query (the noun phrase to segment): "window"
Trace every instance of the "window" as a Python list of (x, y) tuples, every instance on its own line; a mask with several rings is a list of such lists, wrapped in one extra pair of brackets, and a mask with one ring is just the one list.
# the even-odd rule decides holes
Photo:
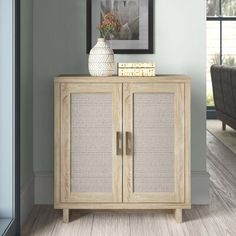
[(20, 13), (20, 1), (16, 0), (0, 0), (0, 80), (0, 235), (19, 235), (20, 227), (20, 177), (19, 173), (20, 165), (20, 107), (20, 41)]
[(236, 0), (207, 0), (207, 107), (214, 107), (211, 79), (210, 72), (210, 65), (215, 64), (236, 65)]

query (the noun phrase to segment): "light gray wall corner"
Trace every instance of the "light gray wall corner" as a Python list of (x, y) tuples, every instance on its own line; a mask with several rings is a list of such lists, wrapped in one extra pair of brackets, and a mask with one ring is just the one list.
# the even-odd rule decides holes
[(33, 174), (33, 0), (21, 0), (21, 187), (28, 183), (31, 178)]
[[(35, 204), (53, 204), (53, 185), (54, 187), (53, 180), (53, 172), (45, 171), (47, 172), (41, 171), (42, 172), (39, 171), (35, 173)], [(196, 205), (201, 204), (201, 205), (210, 203), (209, 202), (209, 174), (205, 171), (193, 171), (192, 174), (192, 204)]]
[(21, 225), (23, 225), (28, 217), (31, 211), (34, 204), (34, 184), (33, 161), (33, 0), (21, 0)]
[(210, 177), (207, 171), (193, 171), (192, 174), (192, 204), (197, 205), (205, 205), (209, 204), (209, 177)]
[(25, 223), (34, 205), (34, 176), (33, 176), (26, 182), (25, 182), (21, 189), (21, 227)]

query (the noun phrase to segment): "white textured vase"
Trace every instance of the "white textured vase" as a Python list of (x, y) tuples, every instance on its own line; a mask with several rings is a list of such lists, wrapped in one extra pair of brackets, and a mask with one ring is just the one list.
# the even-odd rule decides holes
[(104, 38), (98, 38), (96, 45), (90, 50), (89, 58), (88, 61), (89, 73), (93, 76), (110, 76), (114, 74), (115, 66), (114, 57), (114, 53), (112, 49), (110, 48), (108, 44)]

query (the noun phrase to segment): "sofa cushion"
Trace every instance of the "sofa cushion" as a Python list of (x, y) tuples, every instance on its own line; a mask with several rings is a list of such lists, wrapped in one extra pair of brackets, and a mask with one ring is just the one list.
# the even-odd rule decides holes
[(222, 112), (223, 113), (225, 112), (224, 103), (223, 93), (222, 89), (221, 80), (221, 74), (222, 66), (218, 65), (213, 65), (211, 68), (211, 76), (212, 80), (213, 94), (216, 110), (218, 110)]
[(211, 75), (212, 79), (213, 93), (216, 110), (218, 114), (222, 113), (230, 118), (234, 118), (236, 123), (236, 67), (217, 65), (213, 65), (211, 68)]
[(232, 82), (232, 67), (224, 66), (223, 66), (221, 70), (221, 82), (223, 94), (225, 111), (227, 115), (234, 116), (232, 117), (236, 118), (236, 114), (235, 110), (233, 93)]

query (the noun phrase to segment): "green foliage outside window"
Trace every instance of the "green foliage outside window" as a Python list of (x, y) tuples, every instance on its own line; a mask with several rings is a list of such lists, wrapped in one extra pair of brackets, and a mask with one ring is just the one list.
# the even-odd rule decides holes
[[(235, 66), (236, 64), (235, 57), (228, 55), (224, 56), (222, 58), (222, 64), (224, 65)], [(220, 61), (220, 54), (215, 54), (211, 57), (210, 62), (211, 65), (216, 64), (221, 64)]]
[[(221, 0), (222, 11), (222, 15), (227, 16), (236, 16), (236, 0)], [(220, 11), (219, 8), (220, 4), (220, 0), (207, 0), (207, 16), (219, 16)]]
[(235, 66), (236, 65), (235, 58), (231, 56), (227, 56), (229, 57), (223, 57), (223, 61), (222, 64), (228, 65), (231, 66)]
[(214, 106), (213, 94), (212, 91), (208, 91), (207, 94), (207, 106)]

